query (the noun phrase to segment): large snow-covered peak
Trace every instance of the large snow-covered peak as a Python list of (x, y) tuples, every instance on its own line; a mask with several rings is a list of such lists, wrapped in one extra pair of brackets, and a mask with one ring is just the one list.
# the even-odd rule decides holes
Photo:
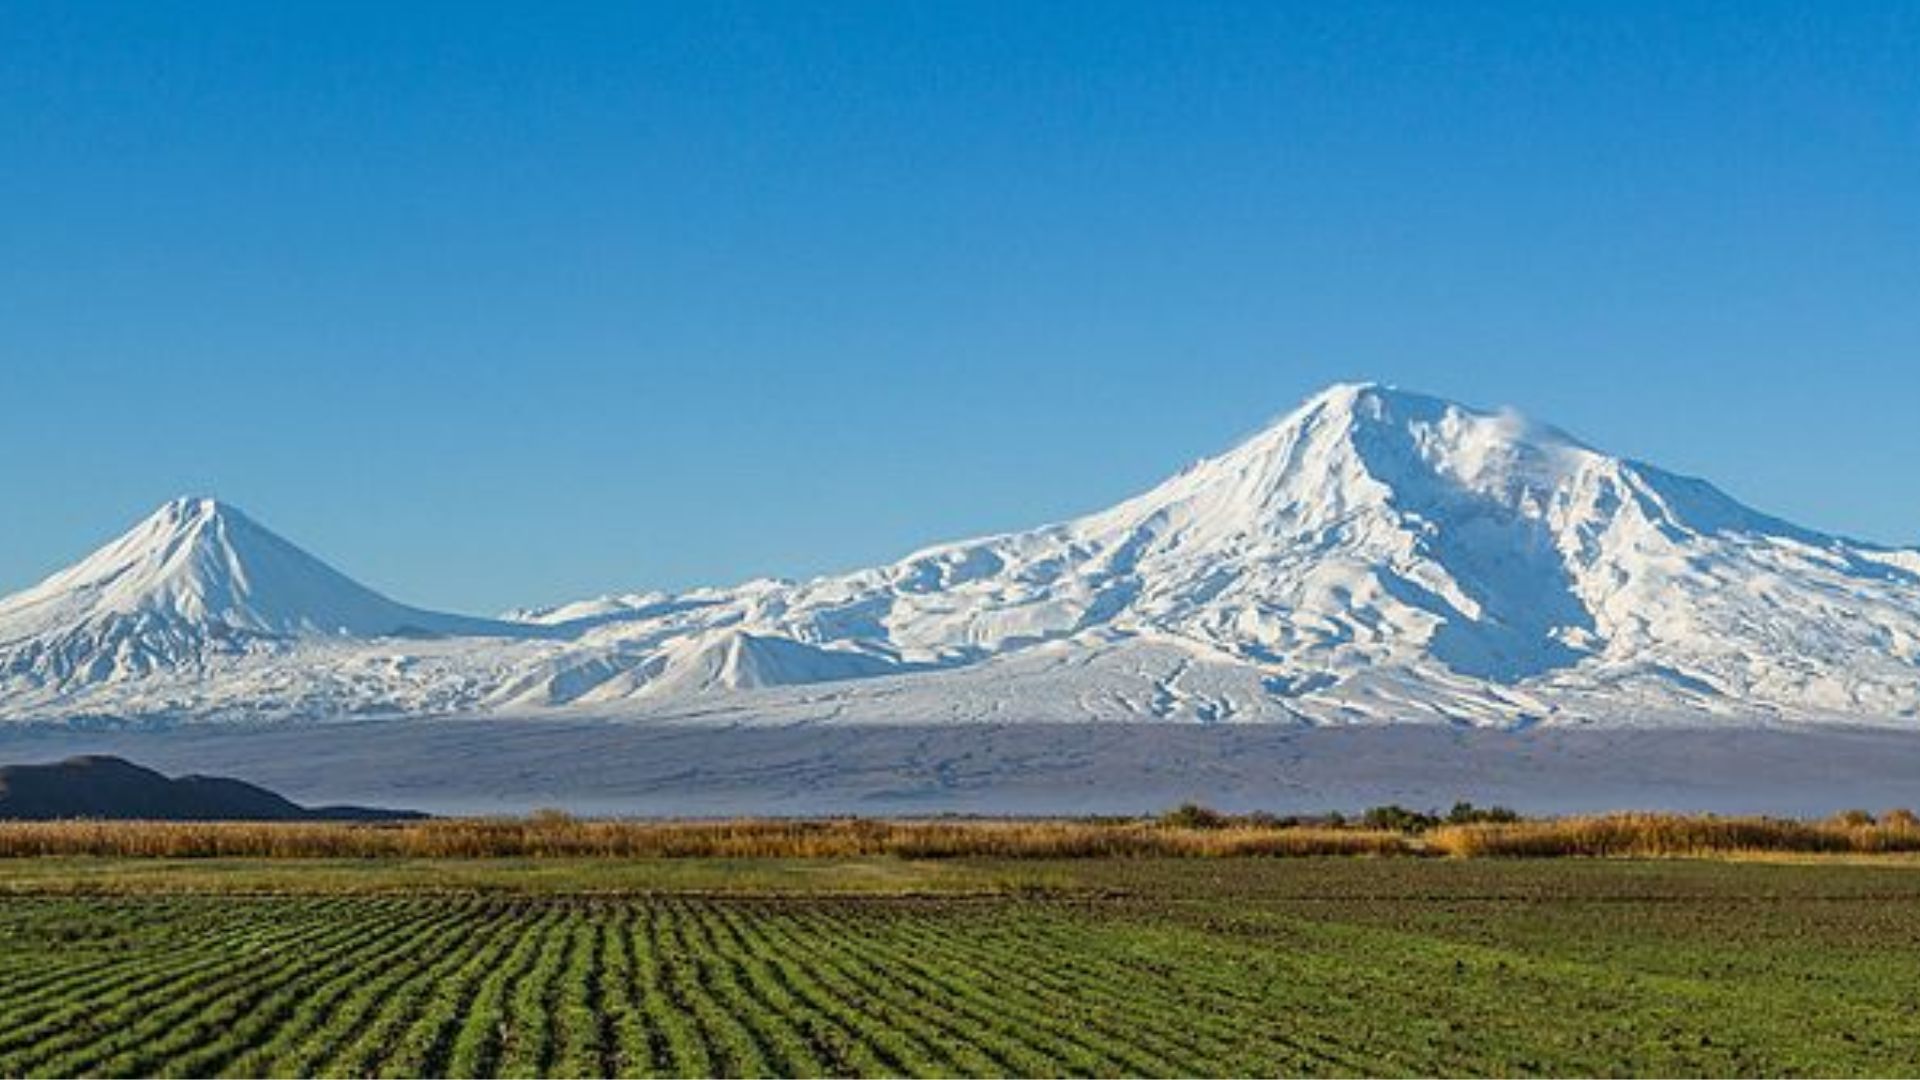
[(1113, 525), (1156, 514), (1202, 524), (1201, 536), (1217, 542), (1224, 534), (1293, 533), (1333, 527), (1361, 515), (1469, 499), (1497, 502), (1521, 512), (1539, 512), (1578, 475), (1609, 466), (1609, 460), (1558, 430), (1533, 423), (1509, 411), (1485, 412), (1440, 399), (1369, 382), (1334, 385), (1221, 455), (1201, 461), (1148, 493), (1089, 520)]
[(1671, 535), (1767, 535), (1821, 545), (1835, 539), (1750, 509), (1708, 482), (1602, 452), (1560, 429), (1533, 420), (1512, 409), (1486, 410), (1375, 383), (1348, 383), (1329, 387), (1246, 442), (1201, 466), (1227, 472), (1263, 466), (1294, 481), (1283, 489), (1288, 497), (1323, 503), (1354, 502), (1356, 490), (1417, 514), (1441, 504), (1475, 501), (1562, 526), (1576, 518), (1628, 514), (1665, 529)]
[(1224, 452), (1113, 508), (1042, 529), (929, 548), (885, 569), (815, 582), (738, 610), (743, 625), (812, 642), (841, 642), (911, 662), (961, 666), (1054, 642), (1077, 649), (1127, 639), (1173, 642), (1215, 662), (1246, 665), (1287, 709), (1398, 678), (1395, 710), (1443, 698), (1450, 715), (1474, 715), (1461, 701), (1483, 692), (1491, 716), (1535, 708), (1505, 702), (1520, 686), (1654, 684), (1648, 698), (1849, 712), (1889, 711), (1920, 692), (1914, 645), (1920, 626), (1915, 580), (1892, 554), (1798, 528), (1748, 509), (1709, 484), (1613, 456), (1511, 411), (1482, 410), (1376, 383), (1335, 385)]

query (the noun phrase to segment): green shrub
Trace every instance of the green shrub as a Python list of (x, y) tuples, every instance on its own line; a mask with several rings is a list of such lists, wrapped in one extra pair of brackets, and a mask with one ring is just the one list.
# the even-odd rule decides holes
[(1407, 832), (1422, 832), (1439, 824), (1441, 820), (1435, 815), (1416, 811), (1394, 804), (1371, 807), (1362, 815), (1361, 824), (1365, 828)]
[(1217, 829), (1226, 827), (1229, 823), (1227, 815), (1189, 801), (1162, 815), (1160, 820), (1163, 825), (1176, 828), (1205, 829)]
[(1455, 803), (1444, 819), (1446, 824), (1456, 825), (1473, 824), (1499, 824), (1515, 822), (1521, 820), (1519, 814), (1511, 809), (1499, 806), (1480, 808), (1467, 801), (1460, 801)]

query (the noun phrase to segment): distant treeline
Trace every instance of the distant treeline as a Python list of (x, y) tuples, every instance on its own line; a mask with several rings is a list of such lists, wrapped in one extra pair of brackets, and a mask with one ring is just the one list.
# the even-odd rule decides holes
[(1190, 804), (1153, 820), (869, 820), (585, 821), (549, 811), (526, 818), (448, 819), (386, 824), (291, 822), (242, 823), (79, 821), (0, 823), (0, 857), (79, 856), (182, 858), (253, 857), (278, 858), (820, 858), (874, 856), (926, 859), (970, 857), (1043, 858), (1387, 856), (1515, 857), (1665, 857), (1777, 852), (1873, 854), (1920, 851), (1920, 819), (1904, 809), (1875, 817), (1859, 810), (1821, 821), (1698, 815), (1632, 814), (1526, 820), (1509, 811), (1460, 804), (1444, 815), (1383, 806), (1354, 818), (1223, 814)]

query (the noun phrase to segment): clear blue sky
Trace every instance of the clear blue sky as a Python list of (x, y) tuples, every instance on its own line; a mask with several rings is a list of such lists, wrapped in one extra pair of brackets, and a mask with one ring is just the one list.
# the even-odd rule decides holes
[(1920, 6), (1912, 3), (1093, 3), (171, 4), (10, 3), (0, 10), (0, 591), (36, 581), (177, 493), (217, 493), (360, 579), (413, 602), (483, 611), (620, 590), (820, 573), (885, 560), (926, 542), (1035, 524), (1105, 505), (1230, 442), (1330, 380), (1373, 378), (1481, 404), (1511, 404), (1615, 451), (1710, 477), (1754, 505), (1813, 526), (1898, 544), (1920, 542)]

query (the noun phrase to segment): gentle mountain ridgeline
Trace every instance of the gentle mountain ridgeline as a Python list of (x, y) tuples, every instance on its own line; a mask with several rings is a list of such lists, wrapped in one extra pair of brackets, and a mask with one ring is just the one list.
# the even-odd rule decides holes
[(414, 610), (361, 587), (229, 507), (208, 499), (175, 501), (78, 565), (0, 603), (0, 716), (18, 719), (273, 720), (394, 715), (574, 713), (664, 719), (902, 723), (991, 721), (1434, 722), (1491, 726), (1819, 721), (1905, 725), (1920, 719), (1920, 553), (1830, 537), (1748, 509), (1707, 483), (1607, 455), (1551, 428), (1377, 385), (1337, 385), (1241, 444), (1112, 509), (1041, 529), (930, 548), (890, 566), (805, 582), (756, 581), (736, 588), (606, 598), (488, 620)]
[(0, 820), (50, 821), (68, 819), (167, 821), (377, 821), (421, 818), (418, 813), (349, 806), (304, 807), (261, 787), (230, 778), (194, 775), (172, 778), (113, 756), (89, 755), (50, 764), (0, 766)]

